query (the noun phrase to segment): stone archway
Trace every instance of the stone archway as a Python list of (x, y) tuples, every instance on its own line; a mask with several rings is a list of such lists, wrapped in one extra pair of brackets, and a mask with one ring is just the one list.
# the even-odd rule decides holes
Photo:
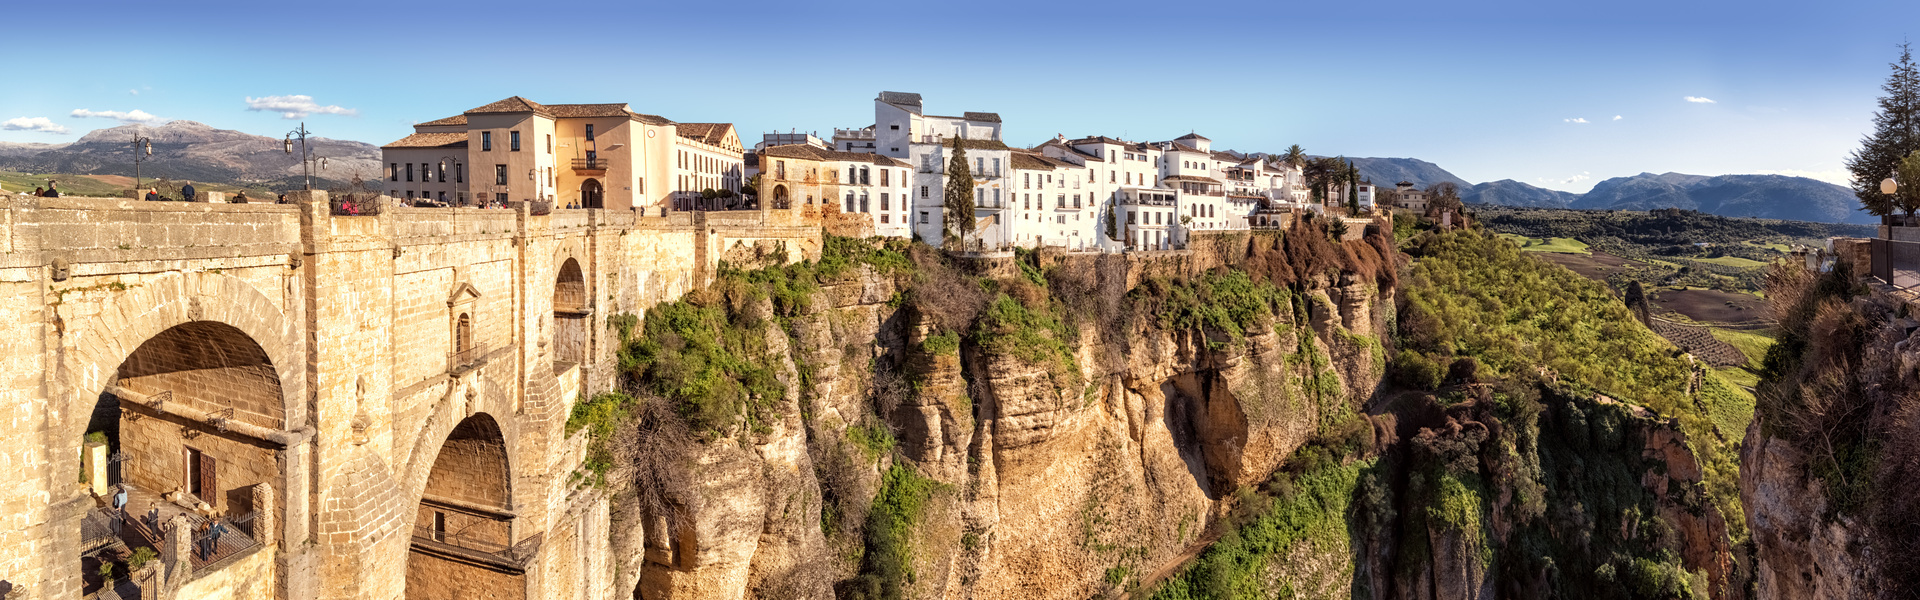
[[(94, 586), (99, 566), (142, 547), (160, 549), (171, 543), (168, 530), (186, 522), (194, 566), (210, 565), (274, 540), (284, 512), (278, 501), (283, 483), (280, 461), (285, 442), (285, 395), (274, 363), (260, 343), (236, 327), (218, 321), (190, 321), (169, 328), (140, 343), (120, 364), (99, 395), (90, 417), (81, 457), (88, 493), (100, 499), (81, 522), (83, 594)], [(123, 561), (115, 570), (126, 573)]]
[(787, 187), (783, 185), (776, 185), (773, 191), (773, 208), (778, 209), (789, 209), (791, 204)]
[(572, 366), (584, 363), (589, 342), (590, 311), (588, 307), (586, 287), (582, 270), (578, 261), (573, 258), (566, 258), (559, 269), (555, 284), (552, 309), (552, 323), (554, 371), (560, 373)]
[(596, 179), (587, 179), (581, 183), (580, 192), (581, 208), (604, 208), (604, 189), (601, 183)]
[(410, 600), (493, 599), (522, 599), (525, 594), (525, 574), (531, 554), (513, 547), (514, 510), (509, 453), (500, 425), (487, 413), (475, 413), (452, 428), (435, 457), (417, 508), (407, 563), (406, 598)]

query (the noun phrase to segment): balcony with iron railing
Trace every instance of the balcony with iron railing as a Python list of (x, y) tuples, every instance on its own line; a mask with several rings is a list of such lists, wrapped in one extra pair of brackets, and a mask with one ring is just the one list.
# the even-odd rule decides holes
[(577, 174), (603, 174), (609, 167), (611, 161), (605, 158), (594, 157), (596, 158), (576, 158), (571, 160), (572, 168)]
[(535, 534), (517, 544), (510, 545), (462, 531), (452, 531), (434, 528), (430, 523), (417, 523), (410, 539), (415, 550), (456, 557), (515, 570), (523, 570), (536, 552), (544, 534)]

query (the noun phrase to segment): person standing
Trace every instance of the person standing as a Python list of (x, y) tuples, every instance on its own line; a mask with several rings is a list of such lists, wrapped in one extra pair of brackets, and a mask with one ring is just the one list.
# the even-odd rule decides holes
[(182, 196), (181, 200), (185, 202), (192, 202), (196, 201), (196, 196), (195, 189), (191, 183), (187, 183), (182, 186), (181, 191)]
[(41, 196), (51, 198), (57, 198), (61, 196), (57, 188), (55, 182), (49, 181), (47, 189), (43, 195)]

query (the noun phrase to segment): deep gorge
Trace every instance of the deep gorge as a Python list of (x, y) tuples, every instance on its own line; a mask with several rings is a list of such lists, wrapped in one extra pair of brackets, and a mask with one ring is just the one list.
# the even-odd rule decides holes
[(1639, 325), (1607, 287), (1522, 255), (1507, 242), (1477, 232), (1421, 233), (1380, 221), (1362, 239), (1339, 242), (1311, 220), (1291, 230), (1205, 237), (1186, 253), (1126, 256), (1024, 251), (1013, 257), (952, 256), (923, 245), (829, 238), (817, 263), (777, 255), (725, 268), (713, 284), (637, 319), (618, 319), (624, 388), (579, 404), (568, 426), (595, 434), (578, 485), (604, 485), (614, 496), (615, 587), (643, 598), (1229, 598), (1758, 597), (1754, 540), (1744, 515), (1739, 449), (1754, 402)]

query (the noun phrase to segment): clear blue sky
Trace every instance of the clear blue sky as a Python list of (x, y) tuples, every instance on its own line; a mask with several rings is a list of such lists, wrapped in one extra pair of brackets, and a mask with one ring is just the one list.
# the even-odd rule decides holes
[(1602, 179), (1647, 171), (1707, 174), (1780, 172), (1844, 181), (1841, 162), (1865, 131), (1897, 43), (1920, 34), (1920, 2), (1629, 1), (1611, 2), (1046, 2), (836, 3), (676, 2), (658, 5), (587, 2), (138, 3), (109, 0), (93, 3), (19, 2), (5, 10), (17, 43), (5, 53), (16, 74), (0, 94), (0, 141), (60, 142), (117, 122), (120, 115), (75, 117), (76, 109), (184, 119), (276, 137), (297, 123), (269, 110), (249, 110), (248, 99), (302, 96), (337, 113), (313, 112), (304, 119), (320, 135), (382, 144), (411, 132), (409, 126), (515, 94), (546, 103), (619, 102), (678, 121), (733, 121), (749, 145), (767, 130), (822, 131), (871, 123), (871, 100), (879, 90), (920, 92), (934, 114), (993, 110), (1006, 118), (1009, 142), (1028, 146), (1060, 133), (1159, 141), (1197, 130), (1225, 148), (1275, 152), (1297, 142), (1313, 153), (1423, 158), (1474, 182), (1508, 178), (1580, 192)]

